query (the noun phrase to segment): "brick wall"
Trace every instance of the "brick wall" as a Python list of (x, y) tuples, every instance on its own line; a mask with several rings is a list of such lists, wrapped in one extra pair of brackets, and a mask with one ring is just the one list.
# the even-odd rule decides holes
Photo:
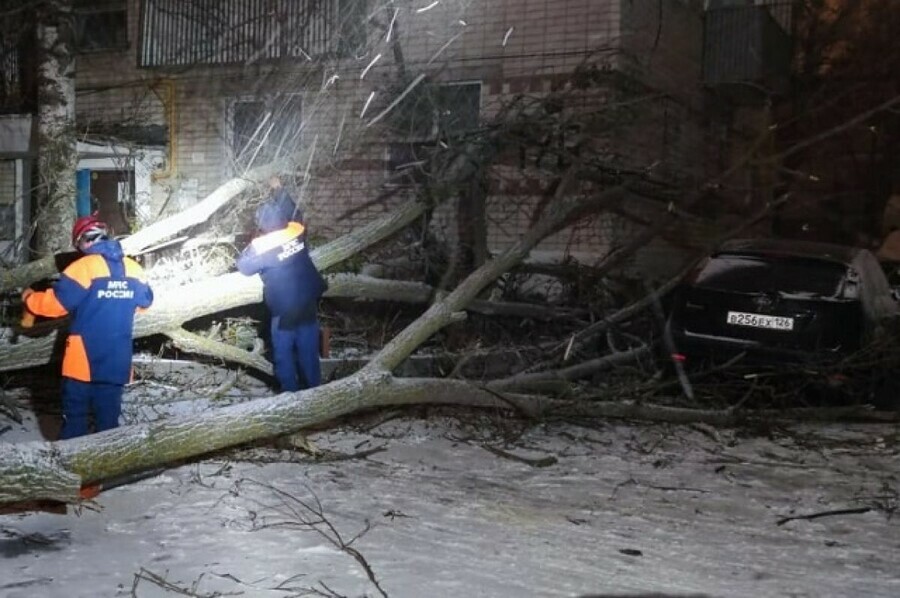
[[(379, 201), (386, 173), (382, 123), (367, 127), (366, 123), (386, 108), (399, 91), (389, 87), (397, 68), (385, 30), (369, 32), (369, 51), (358, 59), (305, 63), (196, 68), (178, 71), (137, 69), (136, 53), (138, 0), (131, 0), (129, 19), (131, 50), (80, 56), (77, 63), (78, 117), (81, 124), (100, 119), (131, 120), (167, 125), (175, 136), (172, 164), (155, 180), (154, 207), (177, 209), (204, 196), (239, 170), (230, 160), (230, 105), (236, 98), (301, 93), (303, 119), (302, 146), (308, 150), (315, 144), (310, 181), (303, 198), (309, 218), (320, 235), (329, 238), (348, 232), (402, 202), (409, 192), (402, 189)], [(390, 38), (400, 40), (407, 68), (413, 73), (428, 71), (439, 81), (482, 81), (481, 112), (488, 119), (514, 94), (545, 95), (590, 54), (634, 77), (648, 89), (647, 113), (609, 141), (632, 165), (658, 162), (661, 173), (700, 178), (703, 161), (697, 151), (704, 137), (697, 124), (700, 44), (699, 13), (682, 0), (663, 0), (663, 27), (659, 27), (657, 0), (477, 0), (436, 3), (395, 2), (375, 16), (385, 26), (393, 19), (393, 6), (399, 10)], [(547, 251), (603, 254), (629, 230), (614, 216), (605, 216), (556, 235), (541, 246)], [(492, 249), (502, 249), (520, 235), (539, 196), (501, 190), (489, 199), (491, 222), (489, 239)], [(438, 227), (452, 231), (452, 218), (448, 210), (437, 214)], [(583, 101), (602, 101), (606, 96), (598, 92)], [(166, 105), (167, 90), (172, 90), (174, 101)]]
[(705, 133), (702, 126), (703, 93), (701, 88), (703, 23), (701, 12), (692, 0), (621, 0), (622, 12), (622, 53), (619, 65), (622, 71), (647, 87), (648, 93), (664, 95), (647, 101), (649, 116), (642, 124), (641, 141), (642, 153), (656, 153), (656, 157), (669, 171), (698, 180), (708, 174), (704, 168), (705, 160), (698, 159), (703, 152)]

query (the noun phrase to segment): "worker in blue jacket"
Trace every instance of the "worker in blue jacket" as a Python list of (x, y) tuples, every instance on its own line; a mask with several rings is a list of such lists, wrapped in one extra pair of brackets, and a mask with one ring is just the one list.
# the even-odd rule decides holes
[(295, 221), (304, 224), (303, 213), (288, 190), (284, 187), (282, 179), (279, 175), (273, 175), (268, 179), (269, 191), (269, 197), (267, 201), (275, 205), (282, 213), (286, 214), (290, 213), (289, 221)]
[(271, 343), (275, 375), (283, 392), (291, 392), (318, 386), (321, 381), (319, 350), (318, 302), (327, 286), (311, 259), (306, 241), (306, 232), (303, 224), (293, 220), (295, 209), (294, 202), (273, 198), (260, 206), (256, 213), (257, 228), (264, 234), (253, 240), (237, 259), (237, 266), (240, 272), (246, 275), (260, 274), (264, 289), (264, 301), (271, 314)]
[(34, 315), (56, 318), (69, 315), (71, 319), (62, 364), (63, 387), (62, 392), (63, 422), (60, 438), (66, 439), (88, 434), (89, 418), (93, 414), (95, 430), (99, 432), (118, 426), (124, 385), (132, 379), (132, 346), (134, 313), (150, 307), (154, 296), (140, 265), (125, 255), (118, 241), (110, 238), (107, 226), (95, 214), (77, 219), (72, 232), (72, 244), (84, 255), (66, 267), (52, 288), (45, 291), (24, 290), (23, 299), (26, 308)]

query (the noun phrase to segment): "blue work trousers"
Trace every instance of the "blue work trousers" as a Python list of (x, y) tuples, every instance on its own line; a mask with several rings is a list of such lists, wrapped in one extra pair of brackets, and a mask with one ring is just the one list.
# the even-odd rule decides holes
[(89, 417), (93, 414), (95, 431), (99, 432), (113, 428), (118, 427), (121, 410), (121, 404), (124, 387), (120, 384), (84, 382), (68, 378), (63, 378), (62, 391), (63, 425), (60, 435), (60, 439), (67, 439), (85, 435), (89, 433)]
[(319, 352), (319, 342), (320, 328), (317, 320), (281, 330), (279, 317), (273, 315), (271, 325), (271, 340), (275, 375), (283, 392), (292, 392), (318, 386), (321, 382), (321, 376)]

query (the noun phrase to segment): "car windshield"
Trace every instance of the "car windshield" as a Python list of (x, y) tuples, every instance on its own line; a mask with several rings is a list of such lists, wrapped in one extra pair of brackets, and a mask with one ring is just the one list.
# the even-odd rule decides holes
[(838, 293), (847, 270), (846, 266), (830, 262), (807, 259), (735, 255), (719, 255), (710, 259), (696, 279), (695, 284), (700, 287), (739, 292), (777, 291), (788, 294), (811, 295), (827, 297), (835, 297)]

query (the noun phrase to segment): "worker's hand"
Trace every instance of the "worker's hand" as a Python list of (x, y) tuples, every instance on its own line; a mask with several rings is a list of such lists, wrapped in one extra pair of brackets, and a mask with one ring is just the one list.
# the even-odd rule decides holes
[(34, 315), (26, 309), (24, 309), (20, 321), (20, 327), (24, 329), (28, 329), (33, 327), (35, 323), (36, 319)]
[(23, 302), (22, 314), (20, 322), (20, 327), (25, 329), (30, 328), (35, 324), (35, 315), (29, 311), (26, 302), (27, 298), (35, 292), (31, 287), (26, 287), (21, 294), (22, 304)]

